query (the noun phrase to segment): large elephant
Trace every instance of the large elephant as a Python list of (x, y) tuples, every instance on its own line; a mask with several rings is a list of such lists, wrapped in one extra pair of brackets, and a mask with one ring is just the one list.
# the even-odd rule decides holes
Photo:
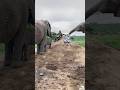
[(21, 60), (22, 54), (23, 40), (22, 42), (23, 35), (26, 29), (27, 24), (29, 23), (34, 25), (34, 20), (35, 22), (34, 17), (35, 17), (34, 12), (34, 2), (36, 1), (32, 0), (11, 0), (13, 1), (9, 0), (4, 0), (0, 1), (0, 12), (1, 10), (0, 19), (0, 43), (4, 43), (5, 45), (5, 60), (4, 64), (6, 65), (10, 65), (12, 61), (13, 65), (15, 62), (15, 64), (19, 64)]
[(21, 39), (22, 39), (21, 45), (22, 47), (21, 46), (22, 50), (22, 55), (21, 60), (27, 61), (25, 60), (30, 60), (33, 55), (35, 54), (34, 50), (35, 48), (34, 43), (35, 45), (35, 27), (32, 25), (27, 25), (27, 28), (24, 32)]
[(39, 20), (41, 21), (37, 21), (35, 24), (35, 42), (37, 45), (37, 53), (39, 54), (45, 52), (46, 52), (47, 40), (47, 36), (50, 36), (51, 38), (51, 26), (49, 22), (45, 20)]
[[(87, 19), (88, 18), (96, 12), (99, 11), (103, 13), (114, 13), (112, 14), (116, 17), (120, 17), (120, 0), (102, 0), (87, 10), (85, 14), (85, 19)], [(87, 1), (86, 0), (86, 2), (87, 2)]]

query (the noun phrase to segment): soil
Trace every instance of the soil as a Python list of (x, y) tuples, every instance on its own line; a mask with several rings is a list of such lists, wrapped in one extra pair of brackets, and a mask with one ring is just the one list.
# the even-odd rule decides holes
[[(43, 55), (36, 55), (35, 58), (36, 58), (35, 62), (33, 61), (27, 61), (22, 65), (23, 66), (18, 68), (4, 67), (2, 65), (4, 57), (2, 55), (0, 58), (0, 90), (84, 90), (85, 78), (85, 48), (78, 46), (80, 45), (76, 45), (72, 44), (73, 45), (69, 46), (64, 45), (63, 41), (61, 39), (60, 41), (53, 43), (51, 49), (48, 49), (46, 53)], [(35, 65), (33, 64), (34, 62), (35, 64)], [(34, 72), (35, 70), (35, 74)]]
[(47, 51), (44, 55), (36, 55), (35, 68), (36, 72), (35, 77), (35, 85), (36, 90), (84, 90), (85, 78), (85, 48), (81, 47), (78, 45), (73, 44), (69, 45), (68, 46), (63, 43), (63, 40), (61, 40), (57, 42), (52, 44), (52, 48)]
[[(91, 40), (88, 42), (87, 40), (86, 47), (86, 56), (85, 53), (85, 49), (77, 45), (65, 46), (62, 41), (60, 41), (52, 44), (52, 48), (47, 51), (44, 55), (36, 55), (35, 66), (35, 74), (33, 73), (34, 71), (34, 67), (33, 62), (30, 61), (25, 63), (21, 68), (14, 69), (8, 68), (4, 68), (0, 67), (0, 90), (34, 90), (34, 88), (37, 90), (84, 90), (85, 79), (86, 79), (86, 89), (91, 90), (120, 90), (120, 63), (120, 51), (97, 42)], [(0, 57), (0, 65), (3, 58), (4, 57)], [(86, 57), (86, 68), (85, 66), (85, 55)], [(85, 72), (85, 67), (86, 69), (86, 73)], [(35, 81), (34, 78), (34, 74), (35, 76)], [(86, 77), (85, 77), (85, 73), (86, 75)], [(33, 83), (33, 85), (30, 84)], [(35, 83), (35, 88), (34, 86)]]
[(85, 78), (86, 80), (86, 89), (89, 90), (120, 90), (120, 71), (119, 73), (120, 67), (120, 51), (111, 47), (105, 45), (101, 43), (99, 43), (93, 40), (89, 40), (88, 42), (87, 40), (86, 47), (86, 55), (85, 53), (86, 59), (85, 58), (86, 64), (86, 68), (85, 66), (86, 72)]

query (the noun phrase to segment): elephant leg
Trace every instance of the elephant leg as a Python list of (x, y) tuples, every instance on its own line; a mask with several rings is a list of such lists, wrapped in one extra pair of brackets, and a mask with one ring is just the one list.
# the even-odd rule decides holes
[(40, 52), (46, 52), (46, 47), (45, 40), (43, 39), (40, 44), (41, 44), (40, 47)]
[(47, 44), (45, 44), (44, 47), (44, 52), (48, 51), (47, 50)]
[(24, 40), (25, 39), (23, 35), (24, 35), (24, 32), (21, 31), (26, 30), (21, 27), (19, 31), (21, 32), (18, 32), (15, 38), (14, 39), (14, 44), (13, 51), (13, 55), (12, 66), (14, 67), (18, 67), (22, 65), (23, 63), (23, 59), (22, 61), (23, 56), (22, 58), (23, 54), (23, 50)]
[(51, 44), (50, 42), (49, 48), (51, 48)]
[(28, 60), (27, 55), (27, 46), (25, 44), (22, 48), (22, 56), (21, 60), (26, 61)]
[(22, 60), (22, 46), (21, 46), (18, 44), (14, 46), (13, 51), (13, 55), (12, 66), (15, 67), (20, 66), (22, 62), (21, 58)]
[(37, 44), (37, 54), (39, 54), (41, 52), (40, 49), (41, 44), (39, 44), (41, 43)]
[(10, 41), (6, 44), (5, 45), (5, 57), (4, 66), (9, 66), (11, 64), (13, 53), (13, 43), (14, 42)]

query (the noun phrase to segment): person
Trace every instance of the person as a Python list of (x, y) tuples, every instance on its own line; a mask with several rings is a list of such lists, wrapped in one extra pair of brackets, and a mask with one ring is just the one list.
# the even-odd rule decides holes
[(64, 44), (69, 45), (70, 45), (71, 40), (70, 42), (70, 37), (67, 33), (67, 35), (64, 35)]

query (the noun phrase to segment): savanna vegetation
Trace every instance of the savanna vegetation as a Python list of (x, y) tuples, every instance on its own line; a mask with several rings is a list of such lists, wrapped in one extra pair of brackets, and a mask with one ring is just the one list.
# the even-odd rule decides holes
[(83, 47), (85, 47), (85, 36), (71, 36), (71, 39), (72, 43), (78, 44), (79, 45)]
[(117, 49), (120, 49), (120, 24), (89, 24), (90, 30), (92, 31), (90, 31), (92, 36), (90, 37), (92, 37), (98, 41), (103, 43), (104, 44)]

